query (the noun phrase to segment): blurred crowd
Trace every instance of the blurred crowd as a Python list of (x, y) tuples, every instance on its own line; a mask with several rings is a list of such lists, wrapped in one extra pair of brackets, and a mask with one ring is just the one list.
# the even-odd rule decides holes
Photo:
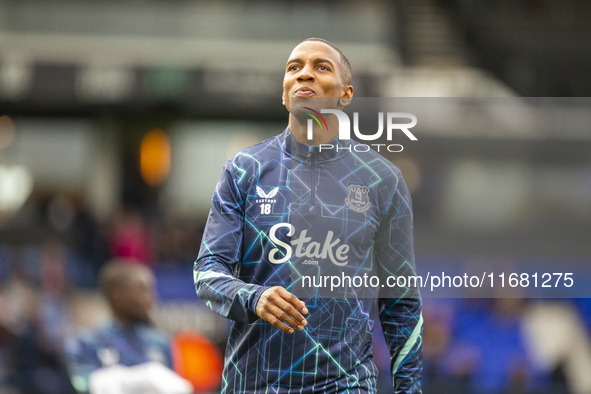
[(187, 268), (187, 281), (191, 282), (191, 263), (198, 250), (200, 238), (200, 226), (195, 220), (160, 217), (151, 219), (132, 204), (126, 206), (103, 224), (93, 217), (75, 197), (60, 195), (52, 198), (31, 199), (18, 215), (0, 223), (0, 340), (0, 393), (66, 393), (73, 392), (64, 363), (64, 347), (66, 339), (95, 326), (105, 317), (105, 311), (96, 294), (98, 273), (105, 263), (115, 257), (131, 258), (153, 268), (178, 267), (182, 262)]
[[(158, 273), (175, 272), (186, 278), (187, 286), (192, 287), (191, 268), (199, 246), (203, 221), (150, 214), (130, 204), (101, 224), (75, 199), (61, 196), (44, 202), (29, 202), (19, 215), (3, 225), (0, 248), (0, 393), (74, 393), (64, 363), (64, 344), (66, 339), (98, 324), (102, 317), (100, 308), (88, 307), (97, 287), (97, 273), (105, 262), (115, 257), (134, 258), (153, 268)], [(563, 300), (528, 300), (512, 298), (491, 299), (424, 299), (424, 386), (427, 393), (591, 393), (591, 303), (589, 299)], [(389, 357), (378, 326), (374, 343), (374, 355), (380, 370), (381, 392), (389, 392)], [(177, 286), (170, 275), (158, 276), (159, 289)], [(200, 303), (196, 296), (190, 295), (183, 302)], [(214, 341), (223, 348), (217, 337)]]
[(589, 299), (565, 300), (547, 300), (508, 298), (489, 299), (460, 299), (426, 300), (424, 312), (425, 324), (424, 335), (426, 392), (475, 393), (583, 393), (591, 391), (591, 383), (588, 372), (591, 368), (591, 325), (584, 321), (585, 311), (590, 305)]

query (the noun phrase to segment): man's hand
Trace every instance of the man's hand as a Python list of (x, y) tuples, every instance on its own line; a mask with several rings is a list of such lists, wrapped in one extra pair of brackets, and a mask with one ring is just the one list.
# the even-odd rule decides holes
[(263, 319), (269, 322), (275, 327), (286, 333), (293, 333), (295, 328), (301, 331), (307, 322), (302, 315), (308, 313), (305, 303), (281, 286), (275, 286), (264, 291), (260, 297), (256, 306), (256, 314)]

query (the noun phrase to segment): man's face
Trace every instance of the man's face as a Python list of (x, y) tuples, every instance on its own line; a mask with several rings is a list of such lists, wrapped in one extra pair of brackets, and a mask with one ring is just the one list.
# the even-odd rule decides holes
[[(303, 102), (307, 98), (326, 109), (342, 107), (348, 103), (347, 98), (352, 97), (353, 88), (345, 83), (340, 56), (336, 50), (323, 42), (313, 41), (306, 41), (295, 47), (287, 61), (283, 84), (283, 103), (293, 115), (291, 97), (301, 98)], [(318, 97), (328, 98), (325, 100), (311, 99)]]
[(126, 319), (132, 322), (147, 323), (150, 321), (150, 312), (154, 303), (155, 298), (154, 287), (154, 279), (152, 274), (147, 270), (140, 270), (138, 269), (131, 274), (124, 284), (114, 290), (115, 306)]

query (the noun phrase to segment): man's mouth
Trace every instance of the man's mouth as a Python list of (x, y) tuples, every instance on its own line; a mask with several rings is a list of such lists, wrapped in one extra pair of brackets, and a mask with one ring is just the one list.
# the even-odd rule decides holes
[(305, 87), (302, 87), (295, 90), (294, 95), (296, 97), (309, 97), (315, 94), (315, 91), (309, 88)]

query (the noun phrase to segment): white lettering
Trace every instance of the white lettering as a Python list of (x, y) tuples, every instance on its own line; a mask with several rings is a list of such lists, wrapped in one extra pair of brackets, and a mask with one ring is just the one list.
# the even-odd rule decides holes
[(277, 259), (274, 257), (280, 252), (279, 248), (274, 248), (270, 250), (269, 257), (269, 261), (274, 264), (281, 264), (285, 262), (291, 258), (292, 254), (292, 250), (291, 246), (283, 242), (277, 238), (276, 233), (277, 229), (283, 227), (289, 229), (287, 236), (292, 236), (295, 231), (294, 226), (288, 223), (278, 223), (271, 227), (270, 232), (270, 238), (272, 242), (276, 245), (281, 247), (285, 249), (285, 257)]
[[(348, 244), (343, 244), (338, 247), (336, 251), (336, 257), (337, 259), (342, 261), (347, 259), (347, 255), (349, 251), (350, 247)], [(344, 264), (340, 264), (343, 265), (347, 264), (346, 263), (346, 261)]]
[[(387, 148), (388, 151), (394, 153), (398, 153), (403, 151), (403, 146), (399, 144), (390, 144), (392, 145), (388, 145)], [(398, 148), (397, 150), (393, 150), (392, 147), (396, 147)]]
[[(272, 226), (270, 230), (269, 238), (277, 247), (270, 250), (268, 258), (271, 263), (276, 264), (281, 264), (286, 262), (294, 255), (299, 258), (305, 257), (311, 259), (328, 259), (334, 264), (338, 266), (344, 266), (348, 264), (348, 259), (347, 255), (351, 247), (346, 244), (341, 244), (341, 238), (334, 238), (334, 232), (328, 231), (325, 240), (321, 243), (316, 241), (312, 241), (311, 237), (307, 236), (307, 229), (302, 230), (297, 238), (292, 239), (289, 244), (280, 240), (276, 233), (279, 228), (289, 228), (287, 236), (292, 237), (295, 232), (294, 226), (288, 223), (279, 223)], [(278, 254), (283, 253), (283, 258)], [(285, 250), (282, 253), (281, 248)], [(307, 260), (304, 263), (311, 261)]]
[[(304, 256), (303, 250), (305, 246), (305, 244), (312, 240), (311, 239), (311, 238), (306, 236), (307, 232), (307, 230), (303, 230), (300, 234), (299, 238), (296, 239), (291, 241), (291, 244), (296, 247), (296, 256), (300, 257)], [(315, 257), (313, 256), (308, 256), (311, 257)]]
[(317, 257), (321, 257), (323, 256), (319, 253), (320, 249), (320, 244), (317, 242), (311, 242), (306, 249), (305, 253), (302, 254), (302, 256), (298, 256), (296, 252), (296, 257), (308, 257), (312, 258)]
[(366, 135), (362, 134), (359, 130), (359, 117), (357, 111), (354, 114), (354, 132), (357, 137), (361, 140), (369, 141), (378, 139), (382, 135), (383, 129), (383, 113), (381, 112), (378, 113), (378, 119), (379, 123), (378, 126), (378, 130), (375, 134), (371, 135)]
[(370, 145), (377, 148), (376, 151), (379, 152), (380, 152), (380, 148), (381, 146), (385, 146), (385, 144), (372, 144)]
[(322, 109), (319, 111), (323, 114), (327, 113), (330, 114), (335, 114), (337, 117), (339, 125), (339, 138), (348, 140), (351, 139), (350, 126), (350, 122), (349, 118), (346, 113), (339, 110), (333, 109)]
[[(392, 141), (392, 134), (393, 130), (400, 130), (404, 132), (409, 139), (416, 141), (418, 139), (407, 129), (414, 127), (417, 123), (417, 119), (415, 115), (410, 113), (404, 113), (388, 112), (387, 117), (388, 117), (387, 132), (387, 136), (388, 140)], [(391, 121), (395, 118), (407, 118), (411, 120), (411, 122), (406, 124), (394, 123)]]
[(312, 119), (308, 119), (307, 124), (307, 138), (308, 140), (312, 140), (313, 138), (313, 121)]
[[(409, 129), (417, 125), (417, 119), (415, 115), (411, 113), (399, 112), (388, 112), (386, 116), (387, 118), (387, 137), (388, 141), (392, 141), (393, 131), (398, 130), (402, 131), (410, 140), (417, 141), (417, 139)], [(373, 134), (363, 134), (359, 129), (359, 112), (353, 112), (353, 131), (356, 137), (364, 141), (374, 141), (378, 139), (382, 136), (384, 127), (384, 112), (378, 112), (378, 130)], [(333, 114), (337, 117), (339, 128), (339, 138), (343, 140), (351, 140), (351, 123), (347, 114), (342, 111), (334, 109), (320, 109), (321, 114)], [(307, 136), (308, 140), (313, 140), (313, 119), (307, 119)], [(401, 119), (401, 118), (409, 120), (411, 122), (403, 123), (394, 123), (394, 119)], [(335, 148), (329, 144), (324, 144), (325, 146), (319, 149), (330, 149)], [(337, 145), (337, 152), (339, 148)]]
[[(329, 231), (325, 240), (324, 246), (322, 252), (321, 258), (326, 258), (327, 254), (332, 263), (338, 266), (345, 266), (348, 262), (346, 256), (342, 256), (342, 253), (340, 253), (340, 262), (336, 260), (333, 254), (333, 248), (340, 243), (340, 238), (335, 239), (333, 243), (331, 241), (334, 234), (332, 231)], [(349, 246), (345, 244), (340, 246), (337, 250), (337, 254), (343, 246), (346, 246), (348, 251)]]

